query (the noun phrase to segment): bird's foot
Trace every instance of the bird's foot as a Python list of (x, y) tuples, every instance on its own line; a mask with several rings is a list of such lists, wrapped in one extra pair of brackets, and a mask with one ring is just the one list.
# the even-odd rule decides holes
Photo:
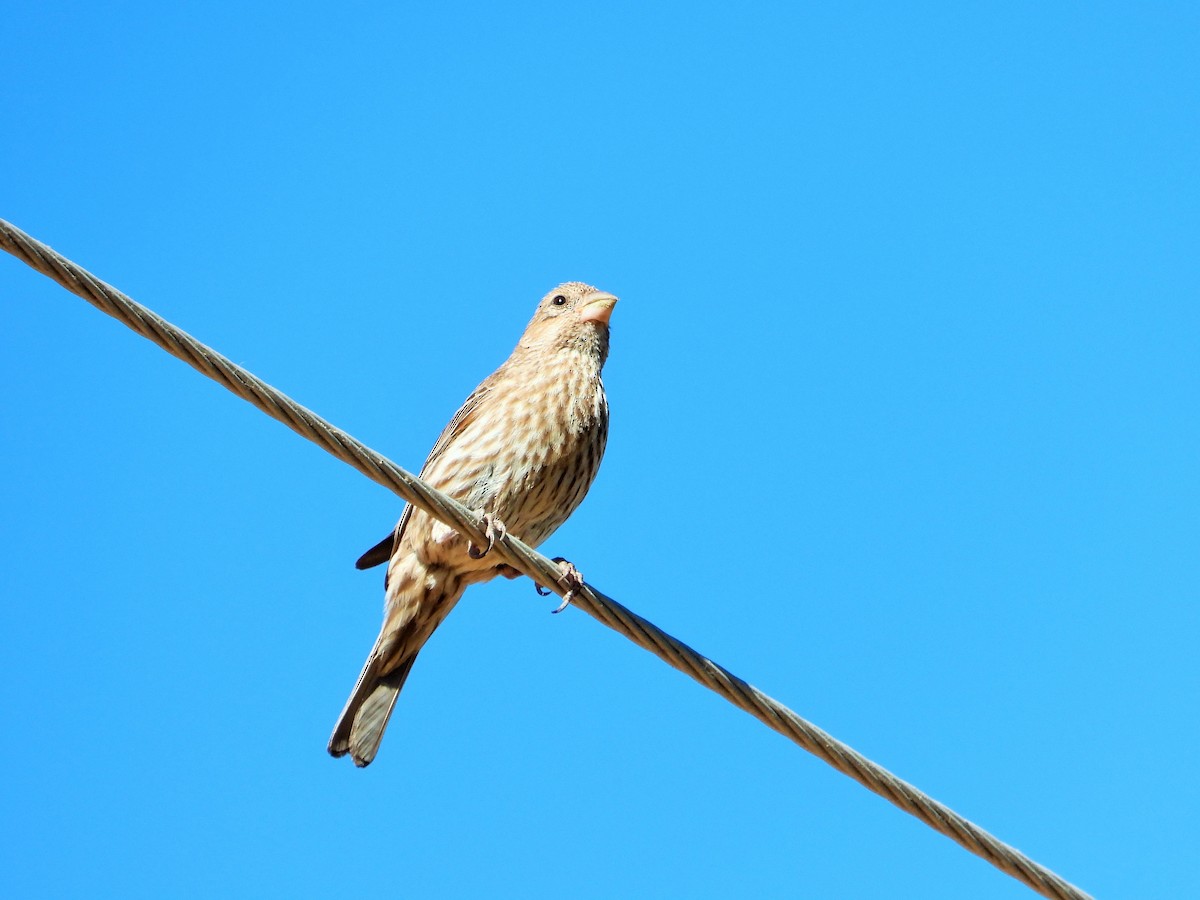
[[(559, 566), (560, 572), (558, 583), (567, 589), (560, 605), (551, 612), (555, 614), (562, 612), (574, 599), (577, 592), (583, 588), (584, 584), (583, 577), (575, 565), (562, 557), (556, 557), (553, 561)], [(535, 582), (535, 588), (539, 595), (547, 596), (553, 592)]]
[(503, 539), (507, 533), (507, 528), (501, 521), (490, 513), (484, 512), (482, 516), (482, 523), (487, 541), (486, 547), (481, 550), (472, 543), (468, 543), (468, 555), (473, 559), (482, 559), (492, 550), (497, 540)]

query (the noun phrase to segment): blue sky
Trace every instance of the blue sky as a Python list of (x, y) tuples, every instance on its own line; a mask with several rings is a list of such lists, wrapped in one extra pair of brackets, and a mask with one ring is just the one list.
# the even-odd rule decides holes
[[(11, 10), (0, 33), (2, 215), (414, 471), (457, 404), (508, 354), (541, 294), (562, 280), (583, 280), (620, 295), (606, 380), (613, 411), (608, 457), (586, 503), (542, 549), (572, 558), (592, 583), (1006, 841), (1098, 896), (1180, 896), (1199, 892), (1200, 790), (1192, 774), (1200, 677), (1198, 417), (1200, 75), (1193, 4), (756, 4), (445, 5), (391, 10), (365, 4), (42, 4)], [(0, 747), (3, 880), (14, 896), (615, 896), (1024, 897), (1030, 892), (576, 611), (557, 616), (526, 580), (474, 587), (420, 657), (376, 763), (364, 772), (324, 754), (325, 741), (379, 625), (381, 579), (352, 563), (396, 522), (400, 501), (11, 258), (0, 259), (4, 385), (0, 700), (10, 733)]]

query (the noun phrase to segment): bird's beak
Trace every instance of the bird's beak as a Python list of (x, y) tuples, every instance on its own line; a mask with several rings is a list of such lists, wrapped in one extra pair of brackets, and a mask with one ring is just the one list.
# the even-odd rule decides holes
[(581, 309), (581, 320), (585, 322), (596, 322), (607, 325), (614, 307), (618, 301), (617, 297), (606, 292), (596, 291), (584, 297)]

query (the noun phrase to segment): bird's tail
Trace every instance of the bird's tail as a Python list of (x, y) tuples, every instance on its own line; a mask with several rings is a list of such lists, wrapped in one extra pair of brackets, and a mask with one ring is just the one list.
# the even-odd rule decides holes
[(416, 652), (396, 668), (381, 677), (377, 675), (379, 659), (373, 650), (336, 724), (328, 745), (328, 752), (337, 758), (350, 753), (356, 765), (360, 767), (368, 765), (376, 756), (385, 730), (399, 694), (417, 657)]
[(402, 563), (389, 571), (388, 612), (384, 626), (332, 733), (328, 746), (329, 753), (338, 758), (349, 753), (357, 766), (364, 767), (375, 758), (397, 699), (421, 648), (458, 600), (465, 587), (462, 579), (448, 570), (406, 565)]

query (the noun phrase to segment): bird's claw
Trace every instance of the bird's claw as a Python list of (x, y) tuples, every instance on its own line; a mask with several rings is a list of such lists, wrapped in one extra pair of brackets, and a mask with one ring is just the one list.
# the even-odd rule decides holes
[(566, 609), (574, 598), (575, 592), (574, 590), (570, 590), (564, 595), (562, 600), (558, 607), (551, 611), (551, 614), (556, 614), (560, 613)]
[[(574, 564), (561, 557), (556, 557), (553, 561), (558, 565), (561, 573), (558, 579), (558, 583), (567, 589), (560, 604), (556, 609), (552, 610), (552, 614), (561, 613), (575, 598), (576, 594), (584, 585), (583, 577)], [(540, 584), (535, 582), (535, 589), (540, 596), (549, 596), (552, 592)]]
[(506, 525), (490, 513), (483, 513), (481, 522), (487, 542), (486, 547), (481, 550), (472, 543), (468, 543), (468, 555), (475, 560), (482, 559), (492, 550), (497, 540), (503, 539), (507, 533)]

